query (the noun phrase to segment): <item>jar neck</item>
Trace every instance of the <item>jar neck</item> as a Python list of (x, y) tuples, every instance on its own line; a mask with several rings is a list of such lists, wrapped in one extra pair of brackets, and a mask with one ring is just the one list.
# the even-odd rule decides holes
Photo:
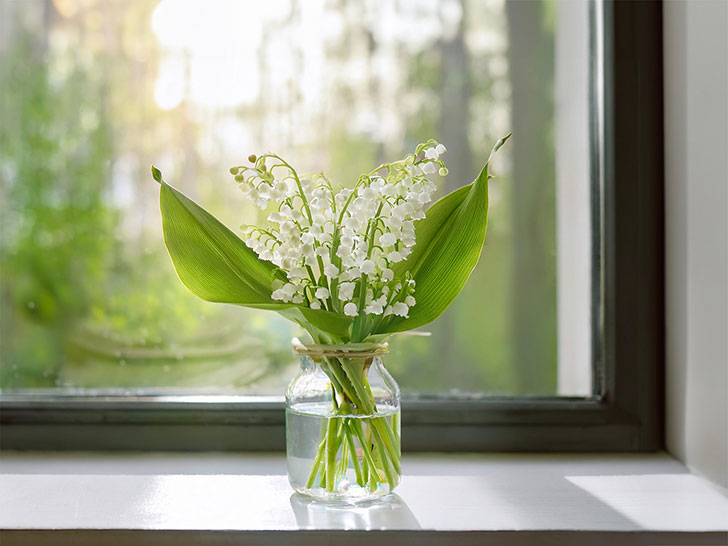
[(329, 359), (345, 359), (351, 362), (360, 362), (365, 363), (388, 352), (388, 343), (358, 343), (331, 345), (321, 344), (306, 344), (302, 343), (297, 339), (293, 339), (293, 353), (303, 357), (309, 357), (314, 360)]
[(337, 352), (334, 355), (328, 354), (317, 356), (299, 355), (300, 365), (302, 371), (314, 370), (322, 365), (333, 364), (337, 362), (346, 362), (346, 364), (356, 369), (364, 368), (364, 372), (383, 364), (382, 359), (382, 355), (367, 356), (361, 356), (357, 354), (353, 354), (345, 356), (339, 356)]
[(349, 343), (334, 345), (329, 345), (313, 343), (303, 343), (297, 339), (293, 339), (293, 352), (298, 355), (302, 356), (336, 358), (346, 358), (352, 360), (364, 360), (368, 358), (385, 354), (389, 351), (389, 344), (385, 343)]

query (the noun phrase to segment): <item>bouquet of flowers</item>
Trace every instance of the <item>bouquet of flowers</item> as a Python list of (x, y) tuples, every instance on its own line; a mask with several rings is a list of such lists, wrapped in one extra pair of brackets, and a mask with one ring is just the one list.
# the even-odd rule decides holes
[[(428, 324), (442, 314), (459, 293), (479, 259), (487, 227), (489, 159), (474, 182), (457, 189), (427, 208), (437, 187), (429, 176), (448, 174), (441, 156), (446, 150), (444, 145), (430, 139), (400, 160), (384, 164), (360, 176), (353, 188), (338, 188), (322, 173), (302, 176), (286, 160), (273, 153), (249, 156), (249, 163), (229, 169), (244, 193), (257, 207), (269, 213), (265, 225), (244, 225), (241, 239), (201, 207), (162, 180), (161, 172), (152, 166), (152, 177), (161, 184), (160, 198), (165, 242), (180, 279), (193, 293), (205, 300), (275, 311), (301, 326), (316, 344), (365, 349), (395, 334)], [(365, 453), (362, 462), (371, 466), (368, 478), (386, 480), (393, 488), (400, 472), (398, 441), (389, 421), (372, 418), (368, 440), (356, 426), (327, 427), (321, 445), (351, 445), (356, 437)], [(344, 357), (323, 359), (340, 414), (376, 414), (376, 406), (365, 377)], [(310, 473), (321, 473), (323, 485), (332, 471), (323, 455)], [(495, 143), (491, 156), (505, 143), (509, 135)], [(356, 477), (364, 481), (363, 472)]]

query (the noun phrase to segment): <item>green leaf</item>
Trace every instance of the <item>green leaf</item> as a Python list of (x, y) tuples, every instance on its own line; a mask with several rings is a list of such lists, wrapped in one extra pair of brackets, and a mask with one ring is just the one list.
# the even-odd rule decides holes
[(152, 175), (155, 181), (156, 181), (161, 184), (162, 182), (162, 174), (160, 170), (154, 166), (152, 164), (151, 169)]
[(198, 297), (213, 302), (244, 304), (257, 304), (276, 303), (270, 298), (271, 285), (277, 271), (273, 264), (263, 261), (234, 234), (214, 217), (181, 193), (162, 181), (160, 191), (160, 202), (165, 242), (176, 270), (183, 283)]
[(395, 276), (402, 276), (408, 270), (416, 282), (415, 291), (416, 305), (410, 309), (408, 318), (397, 318), (387, 323), (376, 334), (410, 330), (432, 322), (445, 311), (462, 289), (479, 259), (485, 239), (488, 214), (488, 167), (493, 155), (509, 138), (510, 134), (497, 142), (479, 176), (470, 184), (452, 192), (433, 204), (427, 212), (426, 218), (416, 223), (416, 235), (417, 243), (407, 260), (396, 265)]
[(273, 310), (308, 329), (313, 328), (339, 336), (347, 335), (352, 318), (330, 312), (276, 301), (271, 298), (273, 279), (286, 279), (278, 268), (269, 262), (261, 260), (243, 241), (213, 216), (193, 201), (163, 181), (158, 169), (152, 168), (153, 175), (160, 184), (160, 203), (165, 242), (178, 276), (186, 287), (195, 295), (206, 301), (235, 304), (253, 308)]
[[(345, 342), (350, 339), (350, 328), (353, 321), (352, 317), (341, 315), (325, 310), (316, 310), (306, 307), (278, 303), (273, 306), (260, 307), (263, 308), (277, 310), (282, 316), (299, 324), (311, 334), (315, 339), (323, 334), (330, 334)], [(313, 336), (312, 328), (316, 328), (318, 336)], [(280, 310), (275, 307), (280, 305)], [(325, 336), (330, 339), (329, 335)]]

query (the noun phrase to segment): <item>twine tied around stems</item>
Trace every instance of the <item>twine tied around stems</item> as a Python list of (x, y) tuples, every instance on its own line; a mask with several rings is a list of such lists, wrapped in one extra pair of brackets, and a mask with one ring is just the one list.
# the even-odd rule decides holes
[(328, 358), (343, 358), (359, 360), (368, 360), (376, 356), (388, 353), (388, 343), (355, 343), (335, 345), (313, 344), (304, 344), (297, 338), (292, 339), (293, 353), (302, 356), (308, 356), (315, 359)]

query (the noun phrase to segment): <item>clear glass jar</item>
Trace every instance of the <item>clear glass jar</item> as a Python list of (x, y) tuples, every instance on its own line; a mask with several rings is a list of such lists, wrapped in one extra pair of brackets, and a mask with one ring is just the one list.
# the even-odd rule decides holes
[(384, 366), (381, 356), (387, 352), (387, 345), (363, 344), (339, 345), (302, 345), (294, 342), (294, 351), (300, 355), (301, 372), (290, 382), (286, 395), (287, 462), (289, 482), (297, 492), (322, 500), (353, 502), (368, 500), (387, 494), (399, 483), (401, 472), (400, 423), (400, 392), (397, 384)]

